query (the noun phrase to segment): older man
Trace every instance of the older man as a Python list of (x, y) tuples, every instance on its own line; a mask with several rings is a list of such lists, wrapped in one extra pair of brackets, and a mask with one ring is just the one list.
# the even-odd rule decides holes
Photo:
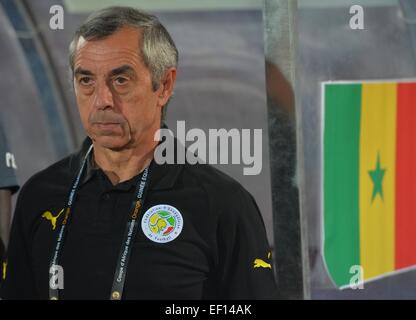
[(19, 197), (12, 229), (8, 273), (3, 294), (3, 298), (80, 299), (269, 299), (277, 297), (271, 262), (271, 257), (261, 216), (252, 196), (235, 181), (208, 165), (172, 164), (158, 164), (152, 157), (159, 142), (153, 138), (161, 127), (164, 111), (174, 89), (178, 56), (174, 42), (156, 17), (131, 8), (113, 7), (95, 13), (78, 29), (70, 46), (70, 64), (73, 74), (73, 82), (81, 120), (88, 136), (79, 152), (64, 159), (32, 177), (24, 186)]

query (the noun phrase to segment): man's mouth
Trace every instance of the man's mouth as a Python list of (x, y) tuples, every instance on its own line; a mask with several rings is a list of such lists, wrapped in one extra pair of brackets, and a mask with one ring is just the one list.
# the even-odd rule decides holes
[(120, 125), (120, 123), (116, 122), (98, 122), (94, 124), (96, 125), (96, 126), (101, 129), (109, 129), (114, 128)]

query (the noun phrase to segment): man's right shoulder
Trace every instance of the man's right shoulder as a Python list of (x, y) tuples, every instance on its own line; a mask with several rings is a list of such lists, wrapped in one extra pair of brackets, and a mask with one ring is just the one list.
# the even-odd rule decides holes
[(33, 175), (23, 186), (20, 192), (19, 198), (41, 199), (45, 197), (51, 197), (62, 194), (67, 194), (69, 186), (73, 180), (74, 172), (77, 167), (77, 161), (78, 155), (75, 153), (64, 158)]

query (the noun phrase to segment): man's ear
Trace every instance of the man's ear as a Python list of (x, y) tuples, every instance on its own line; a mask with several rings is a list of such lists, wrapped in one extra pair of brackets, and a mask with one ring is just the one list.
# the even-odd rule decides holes
[(170, 67), (165, 73), (162, 79), (161, 80), (158, 90), (158, 103), (161, 107), (167, 104), (168, 100), (172, 96), (175, 83), (176, 79), (176, 68), (174, 67)]

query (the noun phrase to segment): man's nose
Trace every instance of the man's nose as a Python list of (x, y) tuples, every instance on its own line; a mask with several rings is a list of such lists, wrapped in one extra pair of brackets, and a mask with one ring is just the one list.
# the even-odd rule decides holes
[(114, 106), (114, 99), (113, 94), (110, 87), (109, 87), (107, 83), (102, 83), (97, 85), (96, 89), (95, 108), (103, 110), (109, 108), (113, 108)]

